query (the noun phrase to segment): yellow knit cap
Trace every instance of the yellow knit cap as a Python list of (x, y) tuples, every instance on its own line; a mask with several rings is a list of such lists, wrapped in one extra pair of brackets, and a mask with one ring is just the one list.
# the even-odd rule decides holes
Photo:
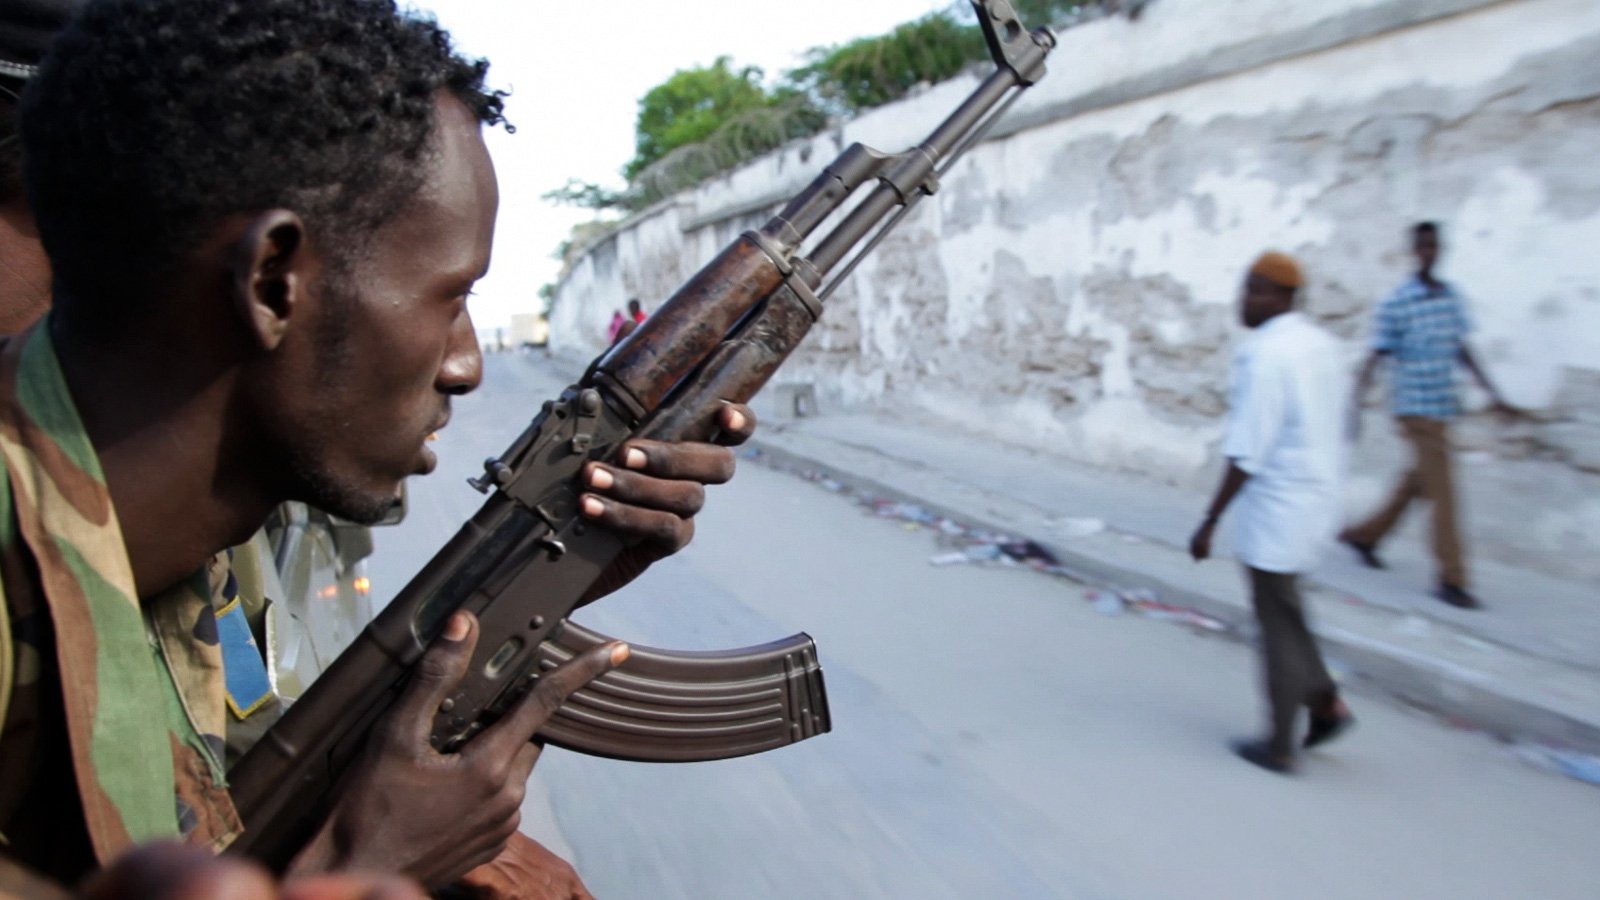
[(1292, 257), (1278, 251), (1269, 251), (1264, 253), (1254, 262), (1249, 271), (1254, 274), (1285, 288), (1298, 289), (1304, 285), (1304, 279), (1300, 266)]

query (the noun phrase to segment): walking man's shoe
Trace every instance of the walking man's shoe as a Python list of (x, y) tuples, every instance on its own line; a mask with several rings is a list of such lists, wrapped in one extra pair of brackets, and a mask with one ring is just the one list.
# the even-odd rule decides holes
[(1293, 773), (1293, 763), (1292, 758), (1281, 755), (1273, 751), (1265, 740), (1243, 740), (1233, 743), (1232, 748), (1239, 757), (1259, 767), (1277, 774), (1288, 775)]
[(1478, 609), (1482, 606), (1477, 599), (1461, 587), (1445, 584), (1441, 584), (1434, 593), (1435, 597), (1455, 607), (1463, 609)]
[(1341, 534), (1339, 540), (1356, 552), (1366, 566), (1373, 569), (1386, 569), (1386, 565), (1376, 553), (1376, 545), (1355, 540), (1346, 534)]
[(1335, 739), (1355, 725), (1356, 720), (1342, 701), (1335, 699), (1328, 709), (1321, 710), (1313, 709), (1310, 713), (1308, 730), (1302, 745), (1306, 750)]

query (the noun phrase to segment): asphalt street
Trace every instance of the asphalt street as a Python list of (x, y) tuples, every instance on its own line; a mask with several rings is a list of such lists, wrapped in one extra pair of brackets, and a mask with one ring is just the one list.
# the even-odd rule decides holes
[[(1285, 779), (1256, 770), (1228, 753), (1228, 740), (1253, 733), (1261, 721), (1254, 653), (1243, 644), (1158, 621), (1099, 615), (1074, 583), (1017, 566), (929, 564), (944, 548), (934, 532), (879, 517), (814, 483), (746, 462), (732, 484), (712, 489), (693, 544), (625, 590), (579, 613), (582, 623), (636, 643), (703, 650), (756, 643), (804, 630), (816, 638), (826, 672), (834, 732), (798, 745), (743, 760), (689, 765), (627, 764), (550, 750), (538, 764), (524, 828), (571, 859), (600, 898), (1097, 898), (1592, 897), (1600, 878), (1600, 792), (1524, 765), (1502, 745), (1374, 697), (1352, 698), (1360, 727)], [(532, 356), (490, 354), (483, 389), (458, 401), (452, 424), (436, 443), (440, 471), (412, 482), (408, 520), (378, 533), (370, 570), (379, 600), (398, 588), (482, 501), (463, 481), (508, 444), (540, 404), (576, 374)]]

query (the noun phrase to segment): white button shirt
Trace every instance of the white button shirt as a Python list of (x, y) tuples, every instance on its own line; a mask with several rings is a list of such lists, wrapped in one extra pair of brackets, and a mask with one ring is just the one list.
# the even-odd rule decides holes
[(1235, 353), (1223, 454), (1251, 476), (1234, 505), (1235, 548), (1241, 561), (1252, 568), (1279, 573), (1302, 573), (1313, 567), (1339, 527), (1341, 483), (1345, 464), (1343, 432), (1348, 385), (1338, 342), (1302, 313), (1292, 311), (1274, 317), (1252, 331)]

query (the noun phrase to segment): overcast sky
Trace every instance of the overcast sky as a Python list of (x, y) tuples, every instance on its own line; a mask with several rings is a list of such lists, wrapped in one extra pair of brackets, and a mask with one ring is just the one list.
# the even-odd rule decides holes
[(950, 0), (760, 0), (742, 3), (693, 3), (634, 0), (547, 3), (518, 0), (413, 0), (414, 7), (433, 12), (466, 52), (491, 59), (490, 83), (513, 92), (506, 108), (517, 134), (497, 130), (488, 137), (500, 182), (501, 201), (492, 268), (471, 304), (479, 330), (505, 325), (512, 313), (534, 311), (538, 287), (554, 278), (560, 266), (550, 255), (574, 223), (590, 218), (589, 212), (550, 205), (539, 196), (573, 178), (620, 188), (624, 183), (618, 171), (633, 155), (633, 130), (639, 97), (678, 70), (710, 64), (718, 55), (729, 54), (736, 64), (761, 66), (770, 80), (801, 63), (806, 49), (886, 32), (894, 26), (950, 4)]

